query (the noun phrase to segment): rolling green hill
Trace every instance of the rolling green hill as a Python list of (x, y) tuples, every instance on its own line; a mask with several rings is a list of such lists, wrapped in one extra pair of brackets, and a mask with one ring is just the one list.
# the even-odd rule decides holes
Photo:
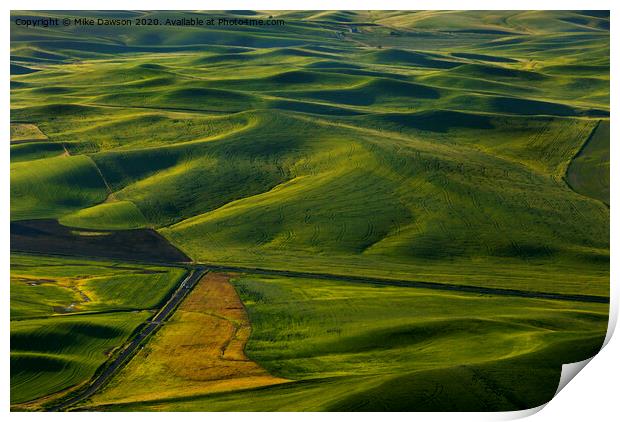
[(99, 366), (106, 361), (110, 352), (125, 341), (135, 328), (147, 318), (149, 314), (144, 312), (125, 314), (106, 314), (91, 316), (70, 316), (62, 318), (62, 322), (51, 319), (28, 320), (11, 323), (11, 404), (22, 403), (50, 395), (83, 383), (91, 377)]
[(42, 403), (61, 391), (73, 389), (88, 380), (108, 358), (151, 314), (149, 310), (159, 305), (186, 272), (180, 268), (170, 268), (132, 264), (122, 265), (109, 261), (92, 261), (63, 258), (13, 254), (11, 258), (11, 278), (10, 282), (11, 298), (11, 405), (37, 400)]
[[(198, 263), (340, 275), (352, 275), (564, 294), (609, 295), (609, 13), (580, 11), (393, 11), (67, 12), (11, 12), (11, 222), (42, 220), (77, 236), (94, 236), (99, 231), (149, 229)], [(472, 307), (472, 317), (432, 321), (396, 321), (373, 331), (352, 333), (345, 343), (322, 338), (310, 341), (300, 357), (275, 355), (276, 341), (261, 352), (258, 347), (272, 308), (259, 306), (250, 309), (250, 321), (259, 327), (250, 342), (257, 362), (299, 382), (294, 387), (322, 396), (326, 385), (339, 400), (303, 403), (305, 409), (381, 408), (404, 385), (414, 390), (415, 377), (465, 377), (461, 369), (442, 366), (394, 368), (382, 378), (380, 361), (352, 395), (349, 375), (367, 372), (351, 363), (360, 358), (353, 349), (367, 350), (374, 357), (386, 352), (374, 338), (394, 347), (394, 359), (405, 347), (411, 353), (417, 344), (400, 344), (400, 338), (428, 331), (440, 337), (436, 347), (452, 349), (463, 339), (455, 326), (484, 339), (505, 331), (533, 341), (526, 355), (476, 361), (474, 371), (495, 372), (537, 361), (551, 362), (540, 371), (556, 371), (558, 362), (595, 349), (604, 330), (599, 307), (592, 326), (581, 320), (581, 310), (535, 311), (555, 333), (546, 336), (534, 323), (522, 323), (521, 306), (543, 308), (543, 302), (499, 303)], [(16, 18), (77, 16), (165, 19), (218, 17), (283, 19), (284, 26), (76, 26), (28, 29), (14, 24)], [(118, 307), (131, 308), (135, 297), (144, 301), (134, 309), (147, 309), (156, 299), (121, 276), (90, 286)], [(24, 306), (34, 312), (42, 303), (63, 301), (73, 293), (51, 287)], [(317, 357), (338, 348), (338, 366), (351, 373), (331, 382), (335, 363)], [(534, 398), (512, 400), (502, 393), (496, 407), (512, 408), (536, 402)], [(480, 311), (488, 315), (509, 305), (511, 314), (479, 324)], [(132, 330), (116, 320), (114, 339), (123, 339)], [(207, 400), (214, 409), (230, 400), (237, 400), (235, 395)], [(84, 348), (108, 347), (108, 342), (84, 340)], [(289, 406), (271, 397), (265, 407)], [(16, 402), (32, 398), (19, 387)], [(267, 396), (284, 388), (279, 386), (258, 393)], [(271, 365), (277, 358), (286, 361), (287, 368)], [(503, 387), (507, 379), (493, 375), (493, 380)], [(46, 247), (53, 247), (53, 235), (46, 234)], [(323, 310), (316, 308), (311, 319), (317, 320)], [(313, 281), (296, 280), (310, 289)], [(573, 322), (584, 329), (571, 332)], [(454, 299), (441, 296), (435, 304)], [(286, 287), (292, 296), (298, 287)]]
[(582, 148), (569, 165), (567, 173), (567, 179), (569, 184), (578, 192), (582, 194), (599, 200), (609, 205), (610, 185), (610, 161), (609, 159), (610, 149), (609, 145), (610, 133), (609, 121), (601, 121), (592, 132), (589, 138)]
[[(116, 382), (81, 407), (92, 410), (137, 411), (157, 410), (172, 411), (188, 410), (237, 411), (354, 411), (448, 411), (504, 411), (535, 407), (549, 400), (557, 388), (562, 362), (579, 360), (594, 353), (602, 340), (607, 320), (607, 305), (485, 296), (388, 286), (368, 286), (322, 280), (246, 275), (234, 281), (253, 322), (253, 335), (246, 348), (247, 355), (260, 363), (273, 374), (293, 381), (286, 384), (247, 390), (204, 395), (189, 394), (164, 400), (135, 400), (133, 390), (123, 390), (124, 375), (131, 380), (131, 373), (121, 373)], [(157, 384), (139, 386), (143, 390), (157, 391)], [(110, 397), (123, 398), (120, 404), (110, 403)]]

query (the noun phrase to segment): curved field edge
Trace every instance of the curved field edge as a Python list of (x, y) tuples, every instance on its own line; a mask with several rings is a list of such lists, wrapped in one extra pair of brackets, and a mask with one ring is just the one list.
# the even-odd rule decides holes
[[(580, 11), (320, 11), (272, 12), (287, 21), (287, 26), (229, 31), (216, 28), (135, 28), (86, 34), (63, 28), (43, 34), (35, 28), (13, 27), (11, 50), (11, 220), (19, 225), (57, 224), (82, 254), (95, 237), (115, 236), (109, 230), (157, 229), (195, 261), (235, 266), (346, 274), (607, 297), (609, 290), (609, 201), (605, 202), (609, 144), (587, 141), (599, 120), (609, 118), (609, 13)], [(273, 374), (296, 380), (283, 386), (122, 405), (133, 409), (188, 410), (358, 410), (517, 409), (545, 402), (555, 386), (560, 362), (591, 356), (599, 346), (608, 309), (603, 305), (428, 291), (374, 286), (372, 291), (329, 281), (243, 276), (238, 286), (257, 329), (246, 351)], [(136, 307), (121, 297), (128, 278), (50, 283), (27, 275), (11, 282), (21, 296), (13, 314), (25, 319), (102, 305), (81, 295), (111, 299), (105, 306)], [(67, 363), (46, 351), (20, 350), (16, 359), (30, 366), (58, 367)], [(179, 11), (117, 12), (121, 17), (184, 17)], [(12, 20), (21, 15), (64, 17), (68, 12), (12, 12)], [(223, 15), (265, 17), (261, 11), (238, 11)], [(474, 354), (474, 341), (496, 346)], [(296, 290), (295, 282), (310, 286), (307, 291)], [(126, 297), (139, 296), (139, 287)]]
[(124, 342), (150, 314), (144, 311), (136, 313), (131, 313), (85, 316), (64, 316), (61, 321), (47, 319), (11, 322), (11, 403), (17, 407), (21, 404), (27, 406), (27, 402), (42, 398), (64, 390), (75, 388), (87, 381), (93, 376), (98, 367), (108, 359), (107, 353)]
[(607, 305), (570, 304), (566, 302), (431, 292), (423, 289), (359, 286), (323, 280), (296, 280), (279, 277), (243, 275), (233, 281), (248, 310), (253, 329), (246, 353), (275, 375), (294, 380), (283, 385), (209, 394), (189, 393), (183, 397), (155, 400), (141, 400), (128, 403), (86, 403), (82, 409), (98, 410), (277, 411), (375, 411), (388, 410), (415, 411), (458, 410), (481, 411), (520, 410), (544, 404), (554, 396), (563, 363), (581, 360), (596, 354), (606, 333)]
[(103, 405), (110, 403), (140, 402), (226, 391), (242, 390), (254, 387), (284, 383), (289, 380), (273, 376), (245, 355), (246, 343), (252, 330), (245, 309), (229, 280), (230, 275), (210, 272), (199, 282), (172, 317), (143, 348), (100, 392), (88, 399), (88, 403)]
[(610, 122), (606, 120), (600, 120), (571, 162), (567, 169), (566, 176), (567, 183), (577, 192), (583, 195), (588, 196), (603, 202), (609, 207), (610, 199)]
[(87, 260), (76, 258), (11, 254), (11, 297), (11, 403), (16, 409), (33, 410), (83, 385), (152, 314), (151, 309), (159, 306), (186, 273), (185, 269), (181, 268), (118, 262), (107, 260)]
[[(157, 228), (196, 261), (259, 267), (309, 269), (322, 266), (337, 274), (354, 270), (367, 275), (456, 283), (461, 275), (467, 284), (603, 295), (608, 291), (609, 211), (599, 203), (569, 191), (560, 179), (597, 120), (607, 118), (609, 107), (609, 16), (578, 11), (504, 12), (494, 15), (465, 12), (281, 12), (294, 26), (234, 34), (214, 29), (202, 33), (177, 28), (162, 39), (143, 27), (130, 40), (118, 39), (120, 33), (106, 33), (106, 37), (81, 39), (64, 30), (39, 39), (26, 29), (17, 29), (12, 47), (12, 119), (16, 141), (35, 134), (35, 125), (49, 140), (12, 145), (12, 220), (51, 217), (69, 226), (90, 229)], [(178, 12), (130, 12), (127, 16), (178, 16)]]

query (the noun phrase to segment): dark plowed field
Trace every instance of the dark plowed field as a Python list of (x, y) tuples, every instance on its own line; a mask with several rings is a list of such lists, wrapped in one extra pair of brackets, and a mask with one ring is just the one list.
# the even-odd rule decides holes
[(10, 235), (12, 251), (43, 253), (120, 259), (155, 262), (187, 262), (191, 261), (184, 253), (168, 243), (168, 241), (152, 229), (119, 230), (111, 231), (96, 231), (70, 228), (59, 224), (56, 220), (43, 219), (11, 222)]

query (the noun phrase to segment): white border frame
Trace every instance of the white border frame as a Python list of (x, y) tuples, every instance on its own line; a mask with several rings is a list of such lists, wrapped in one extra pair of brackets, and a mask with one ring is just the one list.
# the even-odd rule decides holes
[[(267, 10), (569, 10), (611, 10), (611, 76), (618, 67), (617, 33), (614, 27), (616, 13), (613, 6), (619, 2), (594, 0), (586, 1), (565, 0), (561, 2), (551, 0), (483, 1), (422, 0), (416, 2), (387, 0), (379, 1), (358, 0), (316, 0), (293, 5), (290, 0), (245, 0), (212, 1), (180, 0), (169, 1), (155, 0), (148, 1), (92, 0), (88, 1), (64, 0), (49, 1), (41, 0), (7, 0), (1, 5), (6, 20), (1, 28), (5, 61), (10, 56), (10, 33), (9, 16), (10, 10), (242, 10), (250, 9)], [(611, 301), (609, 330), (604, 349), (588, 364), (586, 369), (564, 388), (548, 405), (526, 411), (489, 413), (390, 413), (389, 418), (402, 421), (420, 418), (425, 421), (466, 421), (507, 420), (532, 415), (531, 420), (583, 420), (590, 417), (596, 420), (611, 420), (614, 414), (618, 415), (618, 399), (616, 391), (620, 373), (620, 341), (611, 337), (617, 321), (619, 293), (615, 277), (620, 261), (612, 254), (611, 267)], [(10, 264), (9, 231), (10, 211), (7, 205), (0, 209), (2, 237), (2, 267), (4, 276), (0, 288), (3, 301), (1, 319), (4, 328), (1, 342), (4, 355), (0, 368), (3, 383), (1, 401), (2, 411), (8, 413), (10, 405), (9, 368), (9, 280)], [(10, 413), (9, 417), (16, 421), (46, 418), (51, 421), (75, 421), (87, 418), (94, 421), (107, 421), (112, 417), (121, 422), (147, 418), (155, 422), (168, 421), (172, 414), (163, 412), (143, 413), (108, 413), (92, 412), (87, 415), (80, 413)], [(310, 421), (317, 417), (316, 413), (254, 413), (250, 415), (235, 413), (198, 413), (183, 413), (181, 417), (190, 421), (201, 421), (205, 418), (215, 421), (243, 421), (249, 417), (258, 422), (290, 422), (291, 418)], [(10, 105), (10, 70), (7, 65), (2, 83), (3, 101), (1, 127), (5, 137), (9, 137)], [(10, 158), (7, 140), (0, 156), (3, 168), (1, 190), (5, 204), (9, 204), (10, 180), (9, 170)], [(616, 205), (618, 196), (617, 182), (620, 166), (611, 166), (611, 203)], [(615, 208), (611, 207), (611, 250), (615, 250), (619, 242)], [(618, 79), (611, 78), (611, 117), (617, 112)], [(611, 162), (618, 163), (620, 150), (612, 143), (619, 131), (611, 124)], [(371, 413), (358, 413), (350, 416), (361, 422), (372, 421), (379, 415)], [(348, 416), (336, 413), (321, 413), (320, 417), (332, 422)]]

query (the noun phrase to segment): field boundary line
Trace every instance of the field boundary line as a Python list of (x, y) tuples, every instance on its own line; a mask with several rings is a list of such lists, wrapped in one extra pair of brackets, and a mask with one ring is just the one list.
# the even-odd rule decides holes
[(12, 253), (40, 256), (53, 256), (88, 259), (96, 261), (105, 261), (122, 262), (169, 267), (186, 268), (192, 269), (197, 265), (213, 271), (234, 272), (249, 274), (279, 275), (297, 278), (311, 278), (370, 284), (385, 285), (400, 287), (420, 288), (468, 293), (520, 297), (538, 299), (561, 300), (591, 303), (597, 303), (610, 304), (609, 296), (558, 293), (501, 288), (454, 284), (417, 280), (392, 279), (366, 276), (348, 276), (340, 274), (317, 273), (261, 268), (230, 266), (207, 263), (196, 263), (184, 262), (174, 263), (156, 262), (127, 259), (123, 260), (89, 256), (79, 256), (48, 253), (44, 254), (26, 251), (11, 250)]
[(87, 155), (88, 159), (92, 162), (97, 172), (101, 178), (108, 192), (108, 198), (106, 198), (106, 201), (109, 197), (114, 195), (114, 193), (111, 188), (107, 181), (102, 172), (97, 164), (91, 156)]
[(121, 346), (120, 351), (113, 359), (108, 361), (101, 366), (102, 370), (94, 375), (83, 390), (79, 391), (75, 394), (60, 400), (55, 404), (44, 410), (51, 411), (62, 411), (86, 399), (96, 393), (102, 387), (121, 369), (130, 361), (133, 357), (165, 321), (169, 319), (178, 307), (181, 302), (186, 298), (189, 293), (208, 271), (206, 267), (198, 266), (189, 270), (187, 277), (184, 277), (173, 292), (170, 297), (155, 315), (143, 323), (124, 345)]
[(443, 283), (437, 282), (414, 280), (391, 279), (360, 276), (352, 276), (323, 273), (302, 272), (272, 269), (251, 268), (204, 264), (208, 268), (214, 271), (222, 271), (239, 272), (249, 274), (278, 275), (296, 278), (310, 278), (348, 282), (401, 287), (418, 288), (466, 293), (481, 294), (500, 296), (508, 296), (538, 299), (560, 300), (593, 303), (609, 304), (610, 300), (608, 296), (554, 293), (550, 292), (532, 291), (494, 287), (486, 287)]
[(561, 174), (561, 179), (568, 188), (573, 192), (581, 197), (596, 201), (604, 205), (609, 211), (610, 205), (601, 200), (581, 193), (575, 190), (571, 185), (568, 180), (568, 175), (570, 168), (573, 163), (583, 152), (591, 141), (600, 125), (604, 119), (600, 119), (594, 127), (586, 139), (582, 144), (578, 150), (571, 158), (566, 166), (562, 175)]

